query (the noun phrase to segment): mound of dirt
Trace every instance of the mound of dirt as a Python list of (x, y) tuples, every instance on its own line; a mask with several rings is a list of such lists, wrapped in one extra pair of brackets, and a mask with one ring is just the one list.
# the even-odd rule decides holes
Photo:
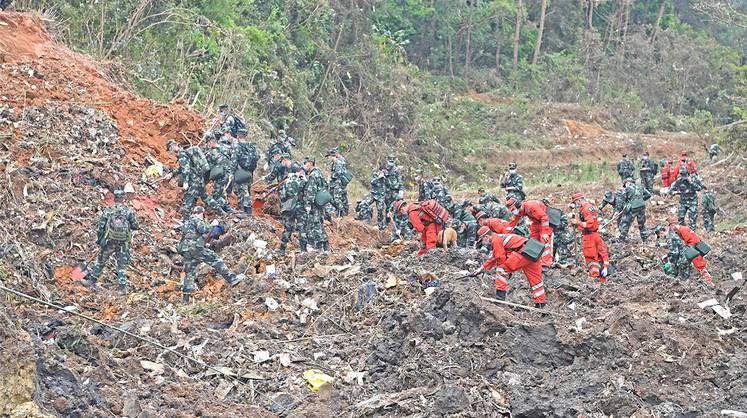
[(127, 156), (141, 162), (147, 154), (155, 156), (161, 161), (167, 161), (171, 158), (164, 149), (167, 138), (174, 138), (180, 141), (198, 142), (205, 128), (205, 119), (181, 101), (163, 104), (141, 98), (112, 82), (102, 68), (102, 64), (75, 52), (56, 42), (46, 33), (39, 19), (31, 15), (11, 12), (0, 12), (0, 83), (3, 87), (2, 100), (5, 105), (17, 109), (33, 106), (53, 106), (75, 104), (101, 110), (115, 120), (121, 134), (123, 144), (127, 150)]

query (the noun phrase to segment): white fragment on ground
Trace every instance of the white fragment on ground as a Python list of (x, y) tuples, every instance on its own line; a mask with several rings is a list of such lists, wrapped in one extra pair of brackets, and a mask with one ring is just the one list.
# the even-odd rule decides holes
[(145, 360), (141, 360), (140, 363), (143, 368), (144, 369), (150, 372), (151, 376), (161, 375), (164, 371), (164, 365), (157, 363)]
[(264, 350), (262, 351), (256, 351), (252, 353), (253, 355), (253, 361), (258, 364), (268, 361), (271, 357), (269, 352)]
[(737, 330), (738, 329), (733, 327), (727, 330), (723, 330), (719, 328), (717, 328), (718, 335), (721, 336), (725, 336), (734, 334)]
[(303, 300), (301, 304), (305, 307), (312, 311), (316, 311), (319, 309), (317, 303), (314, 299), (310, 298), (307, 298)]
[(585, 317), (581, 317), (583, 318), (580, 318), (575, 321), (576, 330), (577, 332), (581, 332), (583, 330), (583, 326), (587, 321)]
[(280, 305), (279, 304), (275, 299), (271, 297), (267, 297), (265, 300), (265, 304), (271, 312), (277, 310)]
[(742, 272), (735, 272), (731, 273), (732, 278), (736, 281), (740, 281), (743, 279), (743, 275)]
[(709, 307), (714, 306), (719, 304), (717, 300), (715, 299), (709, 299), (698, 304), (698, 306), (702, 309)]

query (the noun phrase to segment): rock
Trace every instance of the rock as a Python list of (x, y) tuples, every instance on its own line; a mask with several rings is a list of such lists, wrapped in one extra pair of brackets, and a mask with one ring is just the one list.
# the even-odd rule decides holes
[(469, 400), (466, 395), (463, 388), (451, 385), (448, 385), (441, 388), (436, 394), (436, 406), (441, 413), (454, 413), (462, 411), (469, 406)]
[(122, 412), (123, 415), (129, 418), (136, 418), (140, 416), (142, 412), (142, 408), (138, 400), (138, 398), (134, 390), (129, 390), (123, 395), (124, 401)]

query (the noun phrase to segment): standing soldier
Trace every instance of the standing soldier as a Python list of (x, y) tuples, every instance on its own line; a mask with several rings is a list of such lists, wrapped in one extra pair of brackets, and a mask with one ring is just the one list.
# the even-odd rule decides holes
[(599, 222), (597, 214), (597, 209), (586, 200), (582, 193), (577, 193), (572, 196), (572, 202), (577, 212), (577, 219), (573, 219), (571, 223), (578, 228), (582, 235), (582, 249), (585, 260), (590, 276), (599, 279), (600, 283), (605, 283), (608, 274), (609, 262), (607, 248), (598, 232), (599, 226)]
[(104, 210), (98, 224), (97, 244), (99, 245), (100, 250), (95, 263), (89, 277), (81, 282), (87, 287), (96, 288), (98, 278), (105, 264), (111, 255), (115, 253), (117, 264), (118, 288), (120, 294), (127, 294), (127, 283), (126, 268), (129, 260), (132, 231), (139, 229), (138, 221), (131, 209), (123, 204), (125, 194), (123, 190), (115, 190), (113, 193), (115, 202), (113, 206)]
[(220, 129), (221, 133), (230, 133), (233, 138), (236, 138), (240, 129), (246, 129), (246, 125), (236, 114), (231, 112), (227, 104), (221, 104), (219, 107), (220, 118), (221, 122), (221, 127)]
[(223, 213), (223, 209), (217, 202), (207, 195), (205, 188), (205, 180), (209, 170), (209, 165), (203, 152), (199, 147), (193, 146), (186, 150), (181, 149), (175, 140), (171, 139), (167, 143), (167, 149), (170, 154), (176, 155), (179, 167), (167, 175), (165, 179), (170, 179), (174, 176), (178, 176), (181, 186), (184, 190), (184, 194), (182, 208), (182, 224), (186, 223), (190, 216), (192, 210), (195, 206), (198, 198), (220, 213)]
[(629, 177), (625, 181), (621, 202), (622, 208), (622, 213), (620, 217), (620, 234), (618, 239), (621, 243), (626, 241), (628, 232), (634, 217), (637, 219), (641, 239), (645, 242), (648, 237), (645, 224), (646, 220), (645, 211), (645, 201), (651, 197), (651, 193), (642, 186), (636, 185), (635, 180)]
[(401, 174), (393, 159), (393, 155), (390, 155), (390, 159), (387, 163), (387, 168), (385, 173), (386, 181), (386, 190), (385, 201), (387, 217), (387, 225), (389, 222), (389, 213), (393, 207), (393, 202), (401, 198), (400, 193), (403, 183), (403, 179)]
[(648, 192), (653, 193), (653, 183), (654, 179), (657, 174), (658, 170), (658, 166), (655, 161), (651, 160), (649, 157), (649, 153), (645, 152), (639, 164), (639, 173), (641, 180), (641, 184)]
[(346, 188), (352, 178), (347, 168), (346, 160), (341, 155), (337, 148), (333, 148), (328, 151), (326, 157), (331, 161), (329, 186), (333, 199), (332, 204), (337, 215), (341, 217), (347, 215), (349, 210), (348, 194)]
[[(281, 244), (277, 252), (281, 255), (285, 254), (288, 242), (291, 240), (293, 232), (299, 232), (299, 247), (301, 252), (307, 251), (307, 243), (306, 232), (303, 227), (306, 219), (306, 215), (304, 205), (303, 193), (306, 182), (306, 177), (302, 166), (294, 164), (288, 168), (290, 172), (282, 186), (279, 195), (281, 203), (281, 209), (282, 223), (284, 228), (281, 239)], [(290, 159), (283, 159), (283, 165), (289, 165)]]
[(697, 220), (698, 198), (697, 192), (702, 189), (702, 184), (697, 174), (688, 174), (687, 166), (681, 165), (679, 175), (670, 188), (671, 193), (680, 195), (680, 199), (678, 211), (678, 222), (684, 225), (686, 216), (689, 214), (689, 224), (691, 229), (694, 230), (697, 228)]
[(505, 220), (510, 220), (511, 216), (506, 206), (502, 204), (491, 201), (489, 201), (484, 204), (480, 204), (475, 206), (475, 211), (482, 211), (486, 213), (489, 218), (499, 218)]
[(387, 207), (386, 209), (385, 199), (387, 191), (387, 186), (385, 172), (384, 168), (382, 167), (378, 170), (373, 172), (370, 184), (371, 184), (371, 188), (370, 195), (376, 207), (377, 217), (377, 221), (379, 230), (385, 230), (387, 222), (385, 222)]
[(411, 240), (413, 235), (412, 232), (413, 228), (407, 212), (408, 205), (402, 198), (394, 202), (392, 212), (392, 217), (394, 228), (391, 237), (392, 241), (398, 240)]
[(212, 200), (225, 212), (233, 212), (227, 200), (226, 189), (230, 180), (230, 176), (233, 171), (233, 158), (231, 150), (231, 146), (223, 141), (219, 143), (213, 135), (208, 141), (208, 147), (205, 152), (207, 160), (210, 166), (209, 175), (209, 180), (213, 182), (213, 187)]
[(304, 162), (307, 180), (303, 192), (303, 198), (304, 210), (307, 217), (304, 228), (308, 245), (313, 243), (318, 250), (325, 251), (329, 251), (329, 240), (323, 224), (324, 216), (324, 206), (330, 202), (331, 198), (328, 189), (328, 185), (320, 169), (315, 166), (315, 158), (310, 156), (305, 156)]
[[(671, 231), (679, 236), (687, 247), (695, 247), (701, 243), (701, 239), (691, 230), (685, 226), (679, 224), (677, 219), (673, 217), (669, 217), (667, 222)], [(712, 277), (706, 268), (706, 263), (702, 253), (691, 260), (692, 265), (698, 270), (704, 280), (705, 279), (708, 285), (714, 286)], [(682, 256), (684, 258), (684, 250)]]
[(292, 137), (289, 143), (284, 130), (280, 130), (274, 141), (268, 149), (265, 155), (267, 162), (266, 170), (271, 173), (275, 167), (281, 163), (279, 156), (283, 154), (291, 155), (291, 151), (290, 144), (292, 144)]
[(708, 151), (709, 157), (711, 161), (722, 152), (722, 148), (720, 147), (718, 143), (713, 143), (708, 147)]
[(524, 183), (523, 176), (519, 175), (517, 169), (517, 165), (515, 162), (511, 162), (508, 167), (508, 171), (504, 174), (501, 186), (506, 193), (506, 200), (512, 199), (516, 202), (522, 202), (525, 198)]
[(628, 177), (634, 177), (635, 168), (632, 162), (628, 159), (627, 154), (623, 154), (622, 159), (618, 162), (617, 167), (617, 171), (623, 184)]
[(524, 254), (524, 249), (529, 239), (515, 234), (494, 234), (486, 227), (482, 227), (479, 238), (481, 242), (489, 240), (492, 252), (490, 258), (473, 273), (474, 277), (486, 270), (496, 268), (495, 289), (495, 295), (497, 300), (505, 300), (509, 286), (508, 281), (512, 273), (521, 270), (525, 273), (530, 288), (530, 293), (534, 301), (536, 308), (545, 308), (546, 296), (542, 276), (542, 265), (539, 260), (535, 261)]
[(235, 275), (230, 272), (220, 257), (211, 249), (205, 245), (212, 239), (217, 238), (219, 234), (215, 231), (219, 230), (217, 222), (209, 226), (204, 220), (204, 208), (198, 205), (192, 210), (192, 215), (182, 230), (182, 236), (178, 249), (184, 260), (185, 274), (182, 285), (182, 303), (188, 305), (193, 288), (197, 267), (203, 262), (210, 265), (214, 269), (231, 285), (235, 285), (245, 278), (244, 274)]
[(422, 169), (417, 169), (416, 172), (415, 179), (418, 185), (418, 201), (423, 201), (428, 200), (433, 198), (432, 192), (433, 190), (433, 182), (426, 180)]
[(479, 200), (479, 204), (484, 205), (490, 202), (500, 203), (500, 201), (495, 195), (491, 193), (487, 193), (485, 189), (481, 187), (481, 188), (478, 189)]
[(612, 213), (610, 216), (610, 220), (617, 216), (617, 225), (619, 230), (621, 222), (621, 214), (623, 210), (624, 204), (623, 205), (625, 191), (624, 187), (616, 191), (606, 191), (601, 204), (598, 208), (598, 213), (603, 214), (603, 209), (607, 206), (612, 206)]
[(718, 209), (716, 203), (716, 199), (715, 192), (709, 189), (704, 185), (702, 187), (702, 214), (704, 223), (704, 227), (706, 231), (711, 232), (715, 232), (714, 218), (716, 213)]
[(547, 211), (550, 225), (553, 231), (553, 257), (561, 267), (568, 267), (572, 261), (572, 255), (569, 247), (574, 241), (574, 236), (568, 229), (568, 219), (566, 215), (561, 209), (552, 207), (548, 198), (543, 198), (542, 201), (547, 207)]
[(254, 143), (248, 140), (246, 128), (238, 130), (238, 141), (235, 147), (235, 164), (233, 176), (234, 180), (234, 186), (238, 199), (238, 206), (240, 210), (244, 211), (248, 216), (252, 216), (251, 184), (253, 183), (253, 174), (259, 159), (259, 154)]
[(446, 204), (449, 193), (448, 189), (443, 185), (443, 181), (442, 177), (435, 177), (433, 181), (432, 193), (430, 199), (434, 199), (441, 205)]

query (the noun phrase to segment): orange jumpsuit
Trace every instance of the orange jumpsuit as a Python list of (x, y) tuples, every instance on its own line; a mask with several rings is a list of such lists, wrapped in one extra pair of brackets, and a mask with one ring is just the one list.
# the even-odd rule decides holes
[(688, 157), (683, 157), (677, 163), (674, 168), (670, 170), (670, 184), (674, 183), (678, 176), (680, 172), (680, 168), (682, 164), (685, 164), (689, 174), (698, 173), (698, 171), (695, 161)]
[(482, 225), (487, 226), (493, 233), (502, 234), (507, 233), (511, 233), (512, 228), (509, 224), (509, 222), (502, 219), (496, 218), (490, 218), (485, 220), (484, 220)]
[[(687, 227), (683, 225), (678, 225), (676, 228), (676, 232), (682, 239), (687, 246), (694, 246), (698, 244), (701, 240), (692, 230)], [(704, 270), (706, 267), (706, 263), (703, 256), (701, 254), (692, 260), (693, 265), (702, 275)]]
[(590, 276), (598, 278), (603, 284), (607, 279), (601, 276), (600, 269), (609, 267), (609, 261), (607, 248), (598, 232), (599, 226), (599, 221), (597, 215), (597, 210), (595, 206), (584, 200), (579, 211), (579, 220), (577, 224), (578, 228), (582, 235), (583, 242), (582, 249)]
[(530, 291), (535, 303), (545, 303), (546, 298), (545, 291), (542, 279), (542, 265), (540, 261), (533, 261), (520, 253), (528, 239), (528, 238), (513, 234), (494, 234), (491, 240), (492, 253), (492, 257), (483, 264), (483, 268), (487, 270), (496, 267), (496, 290), (505, 291), (508, 289), (508, 276), (512, 273), (519, 270), (523, 271), (529, 283)]
[(423, 255), (432, 249), (436, 249), (437, 243), (438, 235), (443, 228), (443, 225), (436, 223), (434, 219), (424, 211), (421, 208), (418, 204), (411, 204), (408, 208), (408, 215), (413, 227), (421, 236), (421, 244), (418, 255)]
[(661, 168), (661, 172), (662, 188), (667, 188), (670, 186), (671, 182), (670, 180), (672, 168), (671, 162)]
[[(553, 232), (549, 222), (549, 218), (546, 211), (547, 207), (541, 201), (535, 200), (523, 201), (518, 212), (509, 222), (509, 226), (513, 227), (517, 225), (521, 218), (525, 216), (531, 220), (530, 231), (530, 237), (544, 244), (545, 248), (541, 258), (542, 265), (548, 267), (552, 264), (552, 256), (551, 237)], [(541, 235), (547, 235), (547, 239), (543, 239)]]

